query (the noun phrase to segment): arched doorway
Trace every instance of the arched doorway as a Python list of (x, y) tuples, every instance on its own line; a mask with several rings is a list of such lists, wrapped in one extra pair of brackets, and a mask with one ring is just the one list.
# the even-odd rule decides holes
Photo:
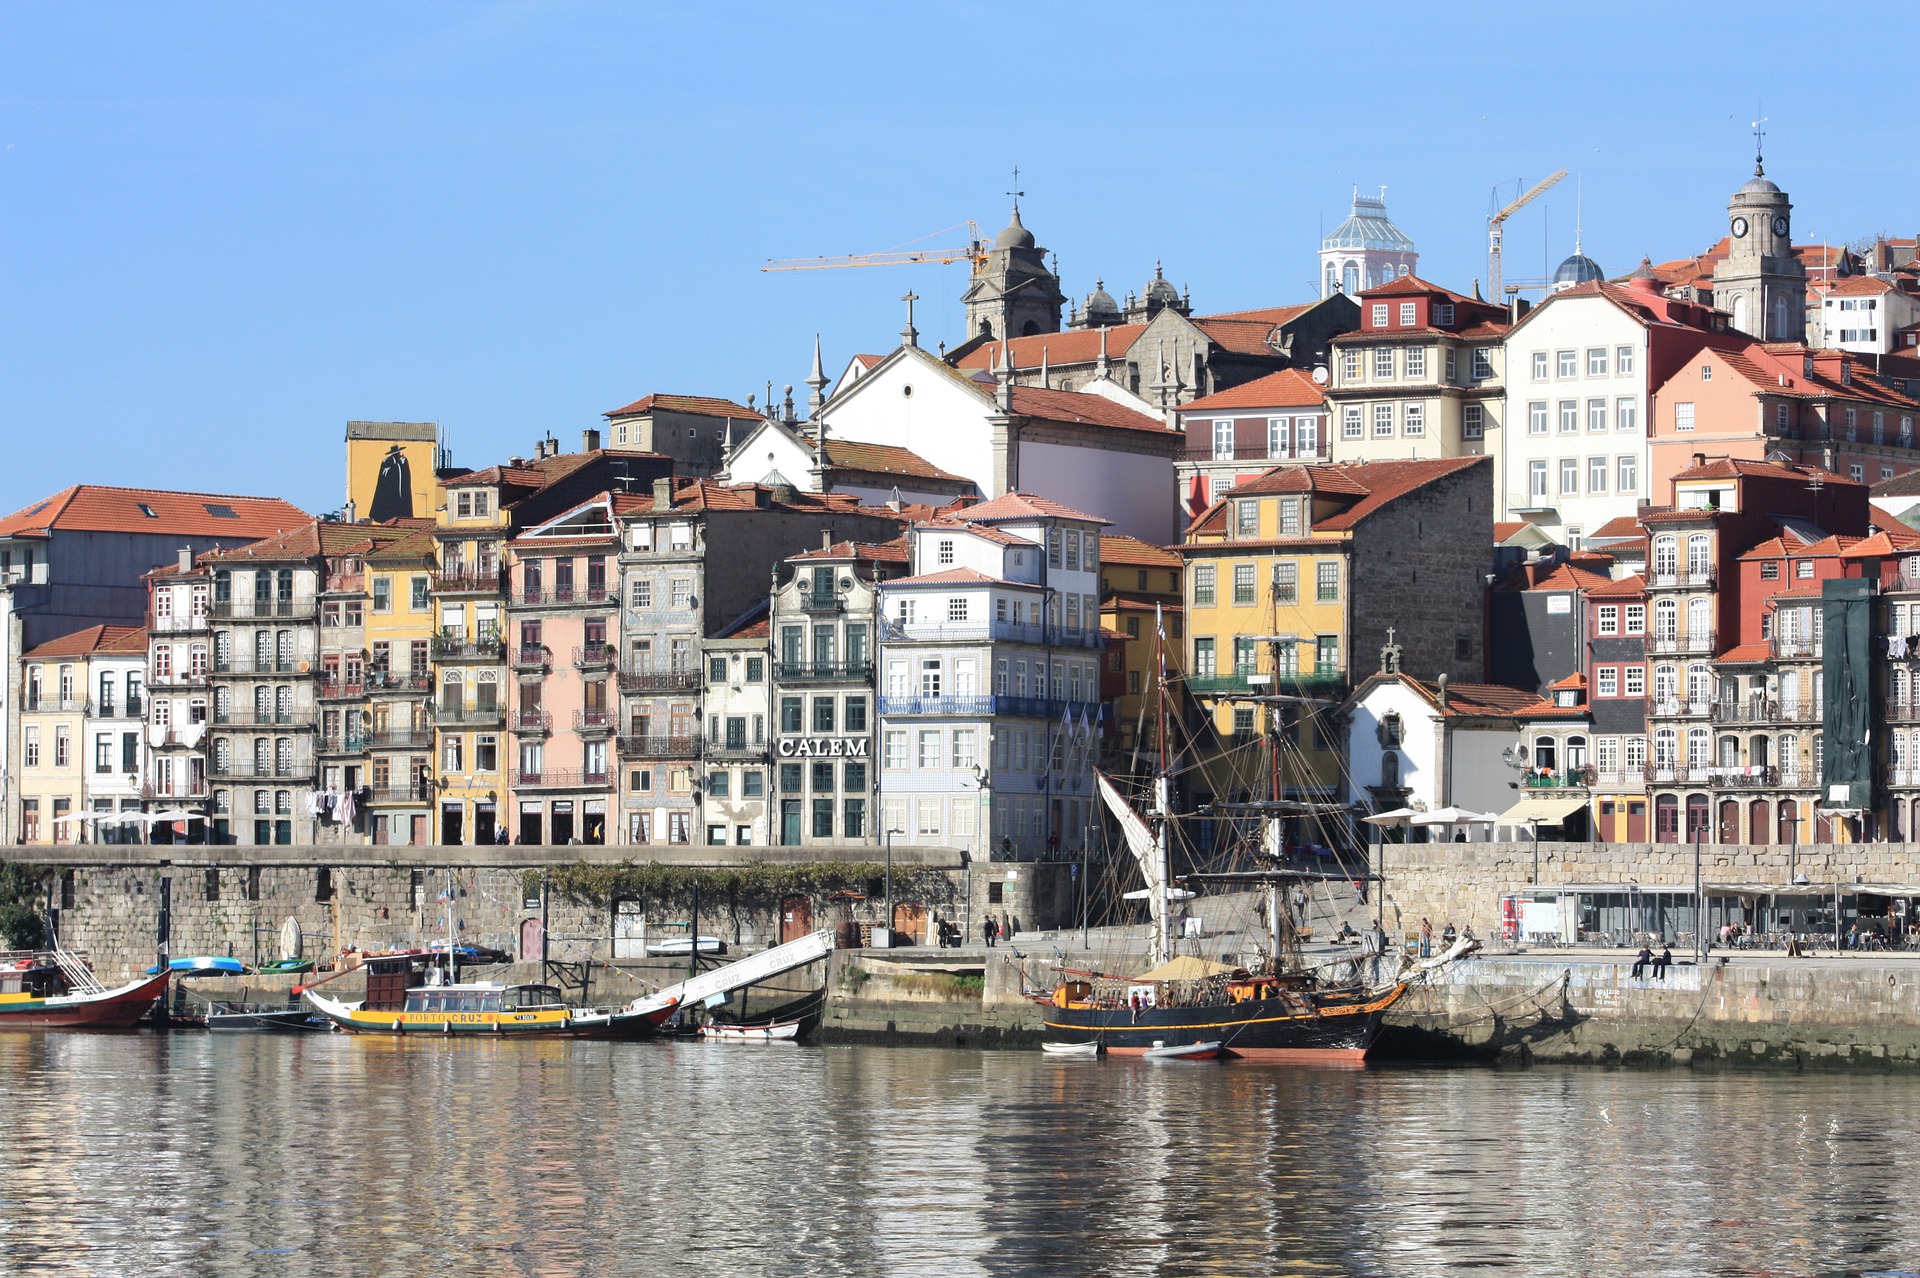
[(813, 927), (811, 899), (805, 896), (796, 894), (783, 897), (780, 904), (780, 922), (779, 935), (781, 944), (800, 939), (812, 933)]
[(1772, 823), (1770, 817), (1769, 803), (1765, 800), (1753, 800), (1749, 805), (1749, 813), (1748, 828), (1750, 841), (1755, 844), (1768, 844), (1771, 839)]
[(1672, 795), (1661, 795), (1656, 798), (1655, 807), (1656, 824), (1655, 835), (1656, 842), (1665, 843), (1676, 843), (1679, 839), (1679, 803), (1677, 797)]
[(1699, 794), (1687, 795), (1686, 808), (1685, 842), (1706, 842), (1712, 837), (1709, 801), (1706, 795)]
[(1798, 841), (1799, 829), (1798, 802), (1793, 800), (1784, 800), (1779, 804), (1777, 821), (1778, 829), (1778, 841), (1783, 844), (1792, 845)]
[(1728, 798), (1721, 801), (1719, 805), (1719, 815), (1716, 841), (1722, 844), (1738, 844), (1744, 841), (1741, 836), (1740, 807), (1738, 800)]
[(522, 921), (520, 929), (520, 962), (536, 962), (544, 959), (544, 930), (540, 918), (528, 918)]
[(1814, 842), (1818, 844), (1831, 844), (1834, 840), (1833, 820), (1826, 812), (1816, 808), (1814, 823)]

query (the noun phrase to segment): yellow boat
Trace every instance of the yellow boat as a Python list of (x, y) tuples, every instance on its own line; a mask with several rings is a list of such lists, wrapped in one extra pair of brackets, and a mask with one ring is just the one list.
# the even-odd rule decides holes
[(335, 1000), (308, 988), (302, 994), (311, 1008), (343, 1031), (360, 1034), (519, 1037), (650, 1038), (673, 1011), (671, 1007), (643, 1014), (620, 1009), (587, 1008), (567, 1005), (559, 988), (549, 985), (484, 982), (410, 987), (399, 1007), (376, 993), (357, 1005)]

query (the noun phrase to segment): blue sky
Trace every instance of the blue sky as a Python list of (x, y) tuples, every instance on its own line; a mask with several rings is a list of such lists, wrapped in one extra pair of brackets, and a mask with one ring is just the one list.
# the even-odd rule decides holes
[[(1796, 201), (1796, 239), (1920, 231), (1916, 170), (1894, 119), (1838, 120), (1798, 52), (1862, 85), (1905, 83), (1903, 45), (1847, 34), (1906, 29), (1899, 9), (1732, 5), (1432, 5), (743, 5), (536, 3), (0, 4), (0, 300), (0, 511), (79, 481), (277, 494), (317, 512), (341, 503), (343, 423), (352, 417), (440, 421), (461, 465), (489, 465), (550, 431), (570, 445), (608, 409), (654, 390), (744, 397), (768, 381), (799, 384), (817, 330), (831, 365), (894, 345), (911, 286), (924, 344), (959, 339), (963, 266), (762, 274), (766, 257), (880, 250), (975, 217), (988, 235), (1005, 222), (1010, 168), (1020, 166), (1025, 221), (1058, 256), (1069, 294), (1139, 289), (1159, 259), (1204, 312), (1309, 298), (1318, 233), (1343, 217), (1350, 185), (1387, 186), (1391, 213), (1422, 251), (1422, 275), (1463, 291), (1485, 272), (1484, 224), (1494, 186), (1568, 167), (1582, 178), (1585, 248), (1610, 272), (1703, 249), (1721, 235), (1725, 198), (1751, 171), (1755, 86), (1774, 81), (1767, 168)], [(1508, 277), (1532, 277), (1573, 248), (1574, 181), (1516, 218), (1508, 237)]]

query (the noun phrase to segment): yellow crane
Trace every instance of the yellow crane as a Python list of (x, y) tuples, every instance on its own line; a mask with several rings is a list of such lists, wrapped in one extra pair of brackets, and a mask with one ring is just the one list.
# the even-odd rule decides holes
[(1504, 301), (1502, 258), (1503, 226), (1506, 220), (1568, 175), (1568, 170), (1559, 169), (1527, 190), (1524, 194), (1489, 218), (1489, 248), (1488, 252), (1489, 298), (1497, 302)]
[(976, 270), (987, 262), (987, 248), (973, 219), (932, 233), (920, 239), (929, 239), (966, 226), (968, 243), (964, 248), (913, 248), (914, 240), (893, 249), (863, 254), (771, 259), (761, 268), (763, 272), (929, 264), (944, 265), (959, 261), (969, 261)]

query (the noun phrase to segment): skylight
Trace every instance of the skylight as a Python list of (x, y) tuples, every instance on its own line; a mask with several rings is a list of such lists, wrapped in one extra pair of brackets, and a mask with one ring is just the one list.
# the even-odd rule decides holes
[(237, 514), (229, 504), (203, 503), (204, 507), (211, 516), (218, 518), (237, 518)]
[(151, 506), (145, 503), (137, 503), (137, 507), (143, 515), (149, 518), (158, 518), (157, 514)]

